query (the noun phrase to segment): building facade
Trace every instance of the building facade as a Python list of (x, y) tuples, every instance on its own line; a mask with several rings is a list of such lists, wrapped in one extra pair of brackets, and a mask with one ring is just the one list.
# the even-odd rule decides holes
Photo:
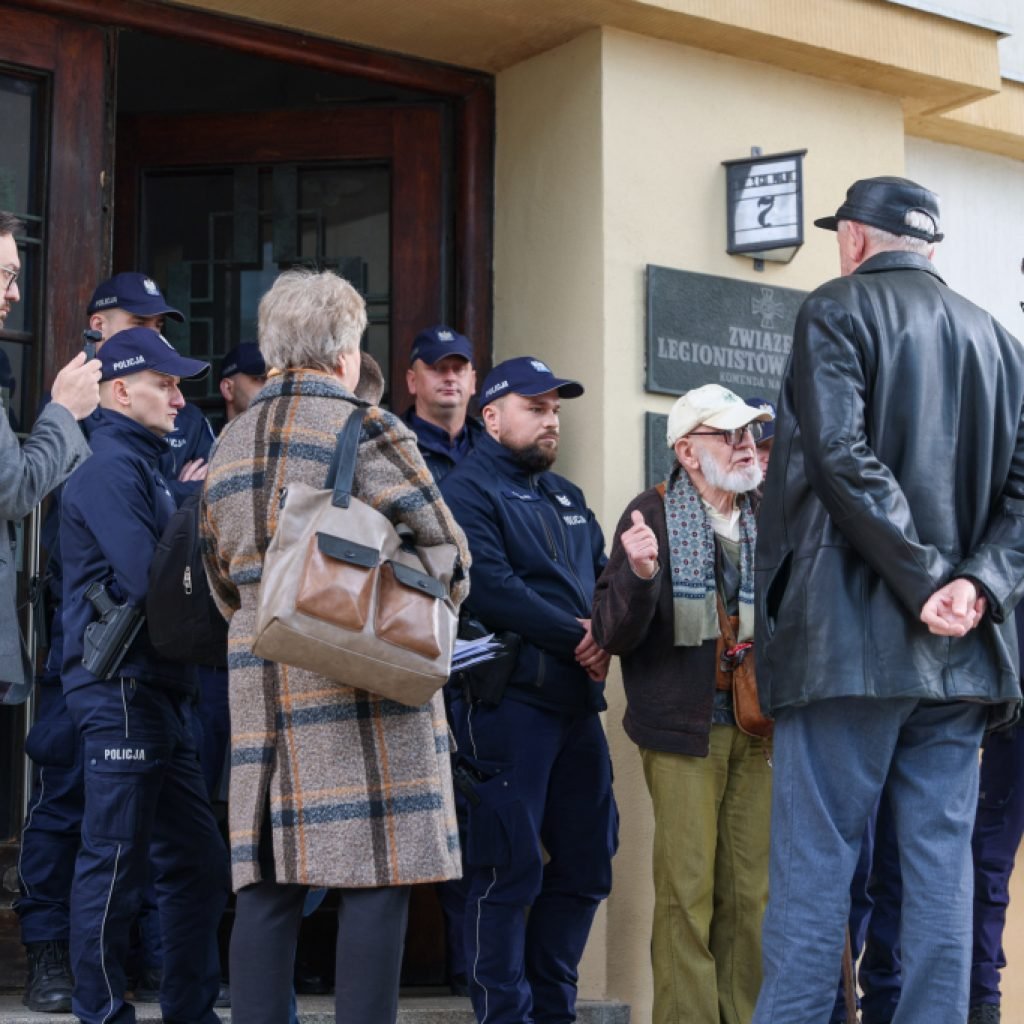
[[(1023, 336), (1024, 112), (1024, 10), (1013, 0), (448, 0), (382, 2), (246, 0), (2, 0), (0, 9), (0, 205), (27, 215), (25, 299), (0, 339), (12, 368), (13, 406), (25, 424), (54, 369), (78, 347), (88, 293), (106, 273), (137, 267), (151, 272), (190, 322), (172, 341), (194, 355), (214, 359), (254, 330), (255, 302), (280, 267), (305, 262), (334, 266), (364, 290), (372, 313), (368, 345), (389, 369), (391, 405), (404, 408), (404, 355), (417, 328), (446, 319), (473, 338), (481, 367), (516, 354), (533, 353), (587, 386), (587, 396), (564, 409), (562, 470), (583, 486), (607, 530), (658, 464), (647, 434), (672, 404), (671, 389), (652, 385), (657, 352), (648, 267), (668, 268), (744, 286), (773, 308), (785, 291), (806, 292), (839, 271), (833, 236), (809, 227), (789, 263), (728, 254), (726, 160), (802, 152), (803, 223), (833, 212), (854, 178), (904, 173), (941, 193), (946, 237), (936, 261), (949, 282)], [(650, 813), (637, 752), (621, 732), (622, 688), (613, 677), (607, 722), (623, 819), (614, 891), (596, 926), (583, 968), (583, 995), (627, 1000), (640, 1023), (649, 1017)], [(762, 314), (747, 336), (724, 334), (722, 363), (741, 367), (738, 391), (771, 394), (787, 328)], [(722, 312), (691, 298), (677, 308), (676, 370), (719, 380), (708, 333), (722, 329)], [(9, 789), (0, 801), (1, 838), (15, 839), (20, 818), (24, 714), (0, 708)], [(1024, 919), (1011, 923), (1009, 962), (1024, 962)], [(1009, 985), (1006, 1005), (1024, 1013), (1024, 986)], [(427, 947), (436, 921), (427, 907), (417, 929)], [(214, 392), (198, 390), (191, 397), (215, 414)], [(34, 540), (27, 531), (23, 548), (27, 573)]]

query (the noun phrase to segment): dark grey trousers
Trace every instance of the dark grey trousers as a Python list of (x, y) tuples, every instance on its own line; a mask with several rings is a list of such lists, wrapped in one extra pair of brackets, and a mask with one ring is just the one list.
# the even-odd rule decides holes
[[(338, 913), (338, 934), (335, 976), (335, 1011), (337, 1024), (396, 1024), (399, 986), (410, 889), (405, 887), (341, 890)], [(230, 949), (232, 1018), (249, 1024), (289, 1024), (296, 943), (308, 886), (263, 881), (244, 888), (238, 892)]]

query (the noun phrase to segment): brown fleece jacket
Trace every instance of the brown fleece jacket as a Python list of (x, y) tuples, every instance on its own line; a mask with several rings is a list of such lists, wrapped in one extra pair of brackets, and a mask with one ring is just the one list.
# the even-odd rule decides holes
[[(611, 556), (595, 588), (592, 615), (593, 636), (602, 648), (620, 656), (627, 702), (623, 725), (628, 736), (642, 748), (702, 757), (708, 754), (715, 688), (715, 640), (707, 640), (699, 647), (674, 646), (674, 619), (664, 501), (655, 487), (640, 494), (627, 507), (616, 528)], [(634, 574), (620, 542), (621, 534), (631, 526), (631, 513), (638, 509), (658, 537), (660, 571), (649, 581)]]

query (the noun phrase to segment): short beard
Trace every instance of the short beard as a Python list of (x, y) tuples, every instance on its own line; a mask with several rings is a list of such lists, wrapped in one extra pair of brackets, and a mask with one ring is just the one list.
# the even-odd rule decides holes
[(520, 448), (514, 448), (507, 446), (517, 464), (529, 472), (538, 472), (548, 470), (554, 463), (557, 456), (557, 447), (543, 448), (537, 444), (533, 444)]
[(697, 448), (697, 454), (702, 475), (709, 486), (728, 493), (739, 494), (755, 490), (763, 481), (763, 473), (756, 458), (751, 466), (727, 471), (721, 470), (711, 453), (705, 449)]

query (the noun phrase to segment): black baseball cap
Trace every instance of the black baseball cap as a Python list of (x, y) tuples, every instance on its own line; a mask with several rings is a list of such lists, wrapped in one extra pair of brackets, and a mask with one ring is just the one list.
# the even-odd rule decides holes
[(410, 353), (410, 366), (418, 359), (431, 366), (447, 356), (457, 356), (465, 359), (472, 364), (473, 358), (472, 344), (467, 337), (444, 325), (437, 325), (423, 330), (415, 337)]
[(184, 316), (168, 304), (161, 291), (153, 279), (144, 274), (136, 272), (122, 272), (97, 285), (87, 309), (87, 316), (110, 309), (119, 308), (140, 316), (168, 316), (179, 322), (184, 322)]
[[(908, 179), (884, 176), (858, 180), (847, 190), (846, 199), (834, 216), (820, 218), (814, 221), (815, 226), (836, 231), (840, 220), (850, 220), (873, 226), (897, 235), (907, 235), (931, 242), (941, 241), (944, 236), (938, 229), (940, 220), (938, 196), (922, 186)], [(934, 221), (935, 230), (930, 232), (909, 226), (905, 223), (906, 214), (912, 210), (926, 214)]]
[(229, 351), (224, 357), (221, 365), (219, 381), (238, 373), (241, 373), (256, 377), (265, 375), (267, 371), (264, 359), (257, 343), (250, 341), (245, 341)]
[(496, 365), (485, 378), (479, 404), (481, 408), (490, 402), (510, 392), (532, 398), (556, 389), (560, 397), (570, 399), (584, 395), (584, 388), (578, 381), (556, 377), (544, 362), (532, 356), (523, 356), (510, 359)]
[(100, 347), (97, 356), (102, 366), (101, 381), (108, 381), (147, 370), (184, 379), (192, 379), (204, 376), (211, 369), (208, 363), (182, 356), (160, 333), (145, 327), (133, 327), (115, 334)]

